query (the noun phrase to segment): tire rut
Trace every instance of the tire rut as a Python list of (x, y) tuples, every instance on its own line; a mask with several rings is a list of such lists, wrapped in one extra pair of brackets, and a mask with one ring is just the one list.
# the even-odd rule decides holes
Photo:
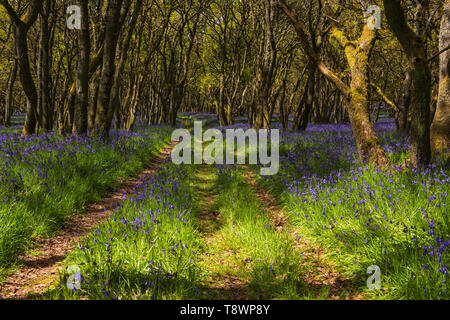
[(88, 205), (86, 213), (69, 218), (64, 224), (60, 231), (54, 236), (50, 238), (36, 240), (33, 250), (34, 254), (28, 253), (19, 257), (19, 261), (23, 266), (16, 270), (0, 284), (0, 299), (16, 300), (31, 299), (43, 293), (56, 280), (58, 275), (62, 268), (65, 257), (73, 250), (80, 239), (88, 234), (93, 228), (106, 221), (114, 209), (122, 200), (124, 194), (134, 194), (137, 186), (144, 180), (153, 174), (170, 155), (172, 149), (177, 143), (172, 143), (161, 151), (150, 163), (147, 169), (140, 173), (138, 177), (121, 183), (121, 188), (102, 199), (98, 202)]
[[(335, 270), (325, 258), (325, 253), (320, 247), (301, 237), (292, 225), (291, 226), (286, 218), (282, 208), (275, 197), (257, 183), (254, 172), (247, 167), (245, 170), (244, 175), (250, 185), (255, 189), (255, 193), (266, 210), (270, 217), (273, 228), (278, 232), (286, 232), (295, 243), (295, 247), (299, 249), (303, 254), (304, 260), (303, 265), (307, 266), (308, 272), (304, 279), (311, 289), (319, 291), (324, 288), (329, 288), (329, 300), (347, 299), (352, 300), (360, 300), (364, 298), (352, 284), (352, 280), (344, 277)], [(346, 297), (341, 296), (343, 292), (347, 293)]]
[(198, 261), (209, 271), (206, 276), (206, 278), (199, 289), (203, 299), (226, 300), (246, 300), (248, 296), (247, 282), (230, 272), (218, 272), (214, 271), (215, 267), (219, 267), (226, 265), (232, 269), (234, 258), (237, 252), (225, 247), (221, 247), (220, 250), (207, 250), (215, 245), (223, 243), (218, 232), (222, 224), (222, 214), (216, 210), (213, 205), (218, 193), (214, 188), (213, 181), (206, 178), (208, 170), (206, 166), (201, 166), (199, 177), (200, 185), (204, 185), (199, 190), (199, 197), (204, 200), (201, 204), (199, 218), (200, 227), (206, 246), (206, 251), (200, 256)]

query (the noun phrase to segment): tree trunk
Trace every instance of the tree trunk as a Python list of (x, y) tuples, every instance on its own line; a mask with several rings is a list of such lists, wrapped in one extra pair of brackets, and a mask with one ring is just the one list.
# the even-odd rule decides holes
[(97, 72), (97, 74), (92, 82), (90, 88), (91, 93), (90, 94), (91, 97), (88, 106), (88, 128), (89, 132), (92, 132), (94, 128), (95, 122), (96, 111), (98, 94), (99, 84), (99, 72)]
[(37, 133), (36, 128), (38, 126), (37, 121), (38, 121), (37, 110), (38, 97), (34, 81), (31, 72), (29, 62), (28, 53), (27, 34), (28, 30), (24, 25), (16, 26), (16, 37), (15, 41), (16, 45), (16, 53), (19, 60), (19, 75), (22, 86), (27, 99), (26, 117), (22, 135), (29, 135)]
[(108, 138), (111, 123), (107, 124), (107, 118), (110, 99), (110, 94), (114, 78), (116, 49), (120, 28), (118, 21), (119, 19), (122, 0), (109, 0), (107, 5), (106, 18), (106, 24), (104, 45), (103, 60), (98, 95), (97, 105), (94, 130), (97, 134)]
[(16, 54), (18, 58), (19, 72), (19, 76), (27, 101), (26, 117), (22, 135), (30, 135), (38, 132), (35, 127), (39, 127), (37, 111), (38, 98), (35, 84), (31, 72), (29, 61), (27, 35), (29, 30), (36, 20), (42, 4), (42, 0), (32, 0), (22, 22), (16, 11), (11, 6), (7, 0), (1, 0), (0, 2), (6, 10), (14, 25), (15, 47)]
[(72, 129), (72, 134), (86, 134), (88, 126), (88, 117), (87, 112), (89, 101), (89, 75), (90, 53), (90, 48), (89, 15), (88, 0), (79, 0), (78, 3), (81, 9), (81, 28), (78, 33), (78, 42), (79, 56), (76, 81), (76, 93), (74, 113), (74, 121)]
[(45, 5), (41, 13), (41, 18), (40, 51), (40, 67), (41, 69), (39, 74), (40, 78), (40, 82), (39, 86), (41, 90), (40, 97), (40, 118), (42, 129), (47, 132), (51, 131), (53, 128), (53, 106), (50, 89), (51, 79), (50, 71), (51, 67), (50, 40), (49, 17), (51, 13), (50, 0), (45, 0)]
[[(437, 105), (435, 114), (431, 129), (431, 144), (433, 154), (444, 154), (448, 162), (449, 158), (450, 125), (450, 50), (447, 50), (440, 55), (440, 67), (439, 92)], [(441, 24), (439, 50), (441, 51), (449, 47), (450, 43), (450, 0), (445, 0), (444, 11)]]
[[(120, 111), (120, 101), (119, 97), (120, 87), (122, 80), (122, 76), (125, 63), (128, 57), (128, 53), (129, 49), (130, 41), (134, 32), (136, 24), (141, 12), (142, 4), (142, 0), (137, 0), (133, 11), (131, 16), (131, 20), (129, 24), (129, 28), (126, 35), (122, 46), (117, 45), (120, 52), (120, 57), (119, 62), (116, 68), (114, 78), (109, 109), (108, 112), (108, 123), (111, 123), (113, 116), (116, 112), (115, 124), (116, 131), (119, 129), (117, 125), (120, 124), (119, 112), (117, 114), (116, 110)], [(138, 49), (137, 55), (141, 54), (139, 49)]]
[(366, 25), (359, 41), (359, 45), (354, 52), (349, 52), (347, 58), (350, 63), (352, 80), (350, 86), (351, 90), (348, 109), (350, 121), (353, 133), (355, 137), (358, 153), (362, 161), (374, 164), (381, 168), (388, 164), (388, 160), (383, 150), (380, 145), (370, 117), (369, 102), (369, 81), (368, 76), (370, 52), (375, 42), (376, 34), (375, 30), (369, 30)]
[(274, 73), (277, 55), (276, 54), (276, 46), (273, 32), (275, 17), (275, 9), (273, 0), (264, 0), (264, 13), (265, 11), (264, 20), (264, 50), (262, 62), (258, 72), (257, 86), (256, 113), (256, 121), (255, 126), (257, 130), (262, 127), (270, 130), (271, 118), (273, 110), (271, 95), (274, 79)]
[[(400, 43), (408, 58), (409, 67), (412, 73), (411, 110), (411, 136), (410, 141), (411, 163), (415, 166), (422, 166), (427, 165), (430, 161), (431, 156), (430, 139), (430, 125), (431, 79), (431, 73), (426, 56), (425, 42), (421, 37), (421, 31), (414, 32), (407, 24), (406, 17), (399, 0), (383, 0), (385, 8), (387, 20), (394, 34)], [(420, 4), (420, 10), (425, 11), (425, 7)]]
[(13, 101), (14, 103), (13, 92), (14, 84), (16, 80), (17, 74), (17, 70), (18, 64), (16, 59), (14, 59), (13, 64), (10, 75), (8, 81), (8, 83), (5, 101), (4, 126), (7, 127), (11, 126), (11, 116), (13, 112)]
[(225, 73), (224, 66), (224, 61), (222, 61), (221, 66), (221, 70), (219, 86), (219, 98), (217, 102), (216, 103), (216, 114), (217, 114), (220, 126), (223, 127), (229, 125), (227, 121), (227, 119), (225, 111), (225, 105), (224, 92), (225, 88), (224, 79), (225, 75), (223, 74)]
[(313, 105), (315, 90), (315, 84), (316, 70), (315, 65), (311, 63), (308, 68), (308, 76), (307, 87), (305, 92), (305, 96), (299, 108), (302, 108), (298, 112), (298, 117), (294, 125), (294, 131), (303, 131), (307, 128), (309, 120), (309, 116), (312, 109)]
[(403, 96), (402, 94), (403, 101), (403, 105), (401, 109), (400, 108), (399, 119), (399, 129), (401, 132), (408, 133), (410, 128), (410, 123), (409, 119), (410, 111), (411, 98), (412, 80), (412, 70), (407, 70), (404, 83), (403, 86)]

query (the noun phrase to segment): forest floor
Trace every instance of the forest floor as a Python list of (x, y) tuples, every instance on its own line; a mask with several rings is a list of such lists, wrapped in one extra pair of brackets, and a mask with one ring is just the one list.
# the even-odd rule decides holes
[(345, 277), (339, 273), (329, 259), (326, 258), (326, 254), (322, 248), (301, 236), (301, 231), (287, 221), (284, 210), (275, 197), (257, 183), (254, 173), (246, 167), (244, 175), (249, 183), (255, 191), (255, 194), (268, 213), (271, 220), (271, 224), (278, 233), (286, 233), (295, 244), (294, 247), (302, 252), (302, 256), (305, 260), (303, 264), (306, 268), (307, 273), (303, 278), (306, 282), (309, 290), (319, 293), (327, 290), (328, 299), (346, 299), (357, 300), (364, 299), (362, 295), (354, 286), (351, 279)]
[[(121, 189), (98, 201), (127, 177), (135, 176), (169, 142), (168, 131), (156, 131), (154, 135), (120, 133), (110, 146), (92, 141), (67, 142), (62, 136), (49, 141), (31, 141), (45, 150), (38, 154), (27, 152), (32, 148), (13, 137), (4, 141), (3, 152), (14, 159), (29, 158), (33, 166), (10, 160), (5, 163), (11, 167), (5, 177), (15, 182), (16, 172), (29, 172), (24, 185), (2, 185), (4, 194), (8, 196), (0, 211), (0, 245), (3, 236), (2, 254), (16, 241), (22, 240), (24, 227), (34, 230), (39, 226), (45, 231), (54, 225), (55, 217), (63, 218), (54, 233), (27, 232), (32, 247), (27, 246), (17, 265), (7, 265), (14, 256), (4, 258), (9, 277), (0, 276), (0, 299), (104, 299), (207, 300), (402, 299), (447, 299), (448, 266), (448, 167), (438, 162), (419, 172), (403, 166), (408, 156), (408, 138), (394, 132), (390, 123), (379, 123), (377, 129), (394, 166), (392, 170), (375, 170), (355, 162), (355, 152), (350, 126), (318, 125), (301, 134), (286, 134), (281, 142), (280, 171), (276, 176), (260, 176), (258, 167), (251, 165), (178, 165), (169, 160), (170, 146), (139, 177), (122, 185)], [(370, 290), (368, 281), (376, 277), (365, 277), (373, 266), (383, 271), (379, 290)], [(44, 170), (40, 160), (51, 158), (55, 142), (62, 147), (53, 170)], [(36, 185), (35, 176), (47, 178)], [(16, 201), (17, 190), (21, 191), (22, 198)], [(71, 215), (88, 211), (87, 215)], [(10, 144), (18, 147), (10, 151)], [(135, 160), (130, 162), (130, 151)]]
[(196, 178), (197, 192), (198, 199), (197, 206), (200, 212), (198, 217), (199, 221), (199, 229), (203, 236), (205, 246), (205, 250), (199, 258), (200, 265), (205, 274), (205, 278), (202, 284), (201, 297), (205, 299), (216, 299), (243, 300), (248, 299), (249, 292), (248, 287), (248, 280), (240, 278), (241, 264), (237, 250), (229, 248), (220, 231), (223, 227), (225, 223), (222, 210), (217, 205), (218, 190), (216, 184), (217, 177), (212, 169), (206, 166), (201, 166)]
[(234, 300), (257, 299), (363, 299), (362, 295), (355, 287), (351, 280), (338, 273), (320, 248), (302, 238), (297, 230), (286, 221), (282, 208), (274, 197), (257, 183), (253, 173), (248, 167), (242, 166), (232, 172), (227, 180), (220, 182), (220, 174), (215, 173), (213, 167), (201, 166), (196, 177), (199, 213), (198, 219), (205, 246), (205, 250), (198, 260), (204, 276), (199, 292), (199, 299), (230, 299)]
[(36, 242), (32, 251), (24, 255), (19, 257), (20, 268), (13, 271), (14, 273), (3, 281), (0, 285), (0, 299), (26, 299), (36, 297), (47, 290), (50, 285), (57, 279), (59, 273), (64, 266), (64, 258), (77, 246), (79, 241), (90, 232), (95, 227), (102, 223), (111, 215), (112, 211), (122, 200), (123, 194), (134, 194), (136, 186), (146, 179), (153, 175), (160, 166), (170, 155), (172, 149), (176, 143), (172, 143), (167, 147), (155, 158), (150, 163), (147, 169), (142, 172), (134, 179), (120, 182), (121, 188), (111, 193), (100, 201), (89, 205), (86, 213), (69, 218), (64, 224), (60, 232), (51, 238), (40, 239)]
[[(195, 170), (193, 185), (195, 189), (194, 194), (195, 222), (202, 249), (196, 260), (201, 276), (197, 283), (197, 298), (212, 300), (285, 299), (363, 299), (361, 293), (352, 285), (352, 281), (338, 273), (320, 248), (302, 238), (299, 231), (289, 224), (276, 198), (258, 184), (254, 173), (246, 166), (240, 166), (227, 173), (219, 172), (215, 166), (199, 165)], [(56, 282), (65, 264), (65, 258), (95, 226), (102, 224), (121, 200), (124, 193), (133, 194), (135, 186), (145, 179), (149, 179), (169, 156), (174, 143), (164, 150), (138, 178), (125, 183), (121, 189), (111, 194), (100, 202), (90, 205), (88, 213), (74, 218), (67, 222), (61, 232), (53, 238), (41, 240), (32, 252), (20, 258), (23, 266), (4, 282), (0, 290), (0, 294), (3, 299), (39, 299)]]

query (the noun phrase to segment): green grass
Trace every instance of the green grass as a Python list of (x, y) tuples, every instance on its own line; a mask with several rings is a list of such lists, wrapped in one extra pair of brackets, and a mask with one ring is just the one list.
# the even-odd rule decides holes
[[(328, 252), (330, 259), (339, 266), (339, 270), (347, 276), (356, 279), (359, 287), (364, 287), (369, 276), (366, 271), (369, 266), (376, 265), (381, 268), (381, 290), (364, 290), (365, 296), (376, 299), (448, 299), (448, 288), (449, 276), (446, 268), (450, 263), (448, 247), (450, 243), (449, 234), (450, 227), (448, 212), (448, 170), (436, 166), (425, 169), (401, 169), (377, 170), (369, 167), (353, 166), (352, 168), (321, 175), (321, 170), (316, 170), (312, 176), (303, 179), (288, 167), (284, 167), (281, 173), (283, 179), (261, 179), (260, 183), (268, 190), (275, 194), (284, 206), (290, 223), (312, 242), (318, 244)], [(307, 162), (310, 168), (320, 168), (323, 164), (322, 160), (312, 159)], [(404, 154), (391, 154), (391, 160), (401, 161), (408, 156)]]
[[(448, 169), (436, 166), (417, 170), (392, 166), (389, 170), (378, 170), (353, 162), (350, 143), (336, 150), (345, 140), (334, 139), (332, 133), (326, 132), (298, 142), (291, 140), (280, 149), (283, 156), (294, 150), (291, 163), (284, 162), (278, 176), (257, 179), (258, 183), (276, 197), (288, 223), (282, 231), (276, 230), (262, 200), (246, 175), (247, 166), (206, 166), (165, 164), (149, 182), (143, 185), (137, 195), (124, 201), (108, 222), (97, 229), (69, 257), (59, 283), (45, 295), (45, 299), (235, 299), (321, 299), (361, 297), (369, 299), (447, 299), (448, 274), (444, 267), (449, 265)], [(377, 265), (381, 270), (381, 290), (367, 290), (367, 267)], [(81, 290), (72, 290), (65, 286), (71, 274), (66, 267), (77, 265), (83, 277)], [(17, 224), (5, 224), (15, 239), (21, 238), (21, 221), (18, 215)], [(408, 157), (407, 152), (390, 152), (391, 163), (400, 164)], [(340, 279), (331, 285), (324, 283), (323, 272)], [(296, 240), (297, 234), (306, 241), (302, 247)], [(82, 198), (74, 198), (72, 203), (79, 203)], [(259, 175), (259, 167), (254, 166), (255, 174)]]
[(58, 231), (68, 216), (84, 212), (87, 204), (98, 200), (119, 185), (120, 181), (133, 177), (143, 170), (154, 156), (169, 142), (170, 128), (154, 128), (136, 135), (132, 135), (106, 143), (93, 139), (83, 139), (79, 140), (54, 134), (26, 139), (15, 137), (5, 139), (1, 148), (11, 156), (2, 159), (2, 184), (0, 188), (0, 247), (0, 276), (7, 274), (9, 269), (21, 264), (16, 257), (32, 246), (33, 239), (51, 236)]
[(199, 244), (197, 234), (192, 221), (192, 179), (197, 168), (193, 166), (175, 166), (170, 162), (159, 169), (154, 177), (140, 187), (138, 193), (125, 200), (105, 224), (99, 227), (83, 242), (83, 246), (74, 251), (65, 262), (67, 266), (75, 265), (79, 267), (83, 276), (82, 288), (76, 292), (67, 288), (66, 284), (71, 274), (65, 270), (58, 285), (43, 297), (47, 299), (77, 299), (81, 298), (98, 299), (186, 299), (196, 297), (195, 281), (199, 272), (195, 262)]
[(220, 222), (214, 233), (207, 235), (209, 246), (205, 249), (206, 254), (200, 265), (205, 277), (201, 290), (203, 299), (225, 299), (236, 298), (235, 294), (217, 286), (214, 281), (219, 282), (227, 278), (240, 280), (233, 287), (239, 296), (248, 299), (325, 299), (329, 297), (327, 287), (311, 288), (304, 280), (307, 275), (308, 266), (297, 248), (291, 236), (286, 233), (275, 231), (268, 213), (264, 210), (264, 206), (256, 196), (256, 191), (242, 174), (246, 170), (242, 167), (223, 167), (218, 173), (215, 189), (219, 192), (209, 212), (220, 212)]
[[(238, 297), (249, 299), (325, 299), (329, 297), (329, 289), (325, 287), (310, 288), (304, 280), (308, 266), (299, 253), (291, 236), (286, 233), (275, 231), (270, 224), (270, 217), (263, 209), (263, 205), (256, 196), (254, 189), (243, 175), (244, 168), (214, 172), (214, 167), (186, 165), (181, 167), (168, 163), (161, 168), (152, 179), (139, 188), (138, 193), (124, 201), (107, 223), (97, 228), (65, 261), (65, 269), (58, 284), (41, 298), (53, 299), (230, 299)], [(81, 289), (75, 291), (67, 287), (67, 282), (70, 278), (69, 266), (77, 266), (83, 277)], [(204, 216), (219, 211), (221, 216), (216, 220)], [(227, 279), (233, 282), (227, 288), (217, 284)]]

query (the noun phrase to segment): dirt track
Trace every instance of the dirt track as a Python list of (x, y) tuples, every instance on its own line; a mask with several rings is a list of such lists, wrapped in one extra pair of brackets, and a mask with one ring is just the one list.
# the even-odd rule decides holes
[(152, 160), (148, 168), (141, 173), (137, 178), (124, 182), (119, 190), (113, 192), (99, 202), (89, 205), (86, 213), (81, 215), (75, 216), (65, 222), (60, 232), (51, 238), (39, 240), (35, 245), (33, 252), (19, 258), (19, 262), (24, 266), (17, 270), (13, 274), (0, 284), (0, 299), (28, 299), (32, 296), (38, 295), (44, 292), (52, 282), (56, 280), (60, 270), (63, 266), (63, 262), (67, 254), (75, 248), (78, 241), (95, 227), (105, 221), (112, 211), (121, 202), (123, 194), (133, 194), (137, 185), (143, 180), (152, 175), (169, 156), (172, 149), (176, 143), (172, 143), (161, 152), (156, 158)]

